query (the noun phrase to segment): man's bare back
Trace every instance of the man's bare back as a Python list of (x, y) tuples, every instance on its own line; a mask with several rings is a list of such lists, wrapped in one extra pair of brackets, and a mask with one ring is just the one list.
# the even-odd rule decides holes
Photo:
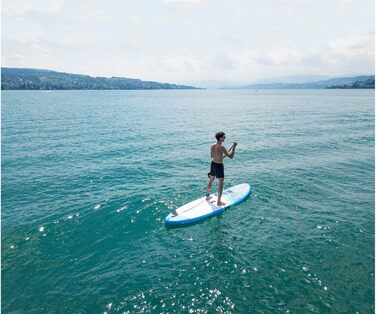
[[(219, 142), (217, 143), (212, 145), (211, 148), (211, 155), (212, 161), (217, 162), (215, 163), (220, 163), (222, 164), (225, 157), (228, 157), (232, 159), (235, 151), (234, 146), (236, 147), (237, 145), (236, 141), (232, 146), (228, 152), (225, 147), (223, 146), (222, 146), (221, 142)], [(229, 153), (232, 149), (234, 151), (230, 153)]]
[(225, 147), (220, 144), (222, 143), (216, 143), (211, 146), (211, 157), (214, 162), (219, 163), (223, 163), (224, 155), (225, 157), (224, 152), (226, 151)]

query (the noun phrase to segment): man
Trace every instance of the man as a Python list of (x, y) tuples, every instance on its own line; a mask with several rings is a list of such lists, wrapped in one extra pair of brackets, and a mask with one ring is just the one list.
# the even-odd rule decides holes
[(217, 206), (225, 205), (226, 203), (221, 201), (221, 198), (223, 190), (224, 182), (224, 168), (223, 161), (226, 156), (232, 159), (234, 156), (237, 143), (238, 142), (234, 142), (231, 148), (227, 151), (225, 147), (222, 145), (225, 140), (225, 133), (219, 132), (215, 134), (216, 140), (217, 138), (217, 143), (211, 146), (211, 156), (212, 160), (211, 165), (211, 169), (208, 174), (209, 180), (207, 185), (207, 189), (206, 200), (209, 200), (213, 182), (216, 177), (219, 183), (217, 197)]

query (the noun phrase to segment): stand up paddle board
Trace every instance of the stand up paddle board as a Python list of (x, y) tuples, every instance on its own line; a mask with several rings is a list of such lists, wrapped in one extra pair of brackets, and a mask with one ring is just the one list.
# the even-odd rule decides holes
[(252, 193), (250, 185), (246, 183), (236, 185), (223, 191), (221, 201), (226, 203), (225, 205), (217, 206), (217, 194), (211, 194), (208, 201), (205, 196), (184, 205), (180, 207), (168, 215), (165, 219), (165, 224), (173, 226), (182, 225), (192, 223), (221, 213), (231, 206), (237, 205), (248, 197)]

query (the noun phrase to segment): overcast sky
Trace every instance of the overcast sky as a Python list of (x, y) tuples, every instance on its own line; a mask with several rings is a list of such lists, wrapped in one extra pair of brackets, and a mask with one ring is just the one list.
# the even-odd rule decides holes
[(351, 74), (374, 73), (375, 27), (374, 21), (375, 9), (373, 0), (202, 0), (27, 0), (2, 0), (2, 49), (1, 58), (2, 66), (39, 68), (98, 76), (116, 76), (177, 83), (211, 80), (239, 82), (252, 82), (266, 78), (293, 75), (323, 75), (334, 76)]

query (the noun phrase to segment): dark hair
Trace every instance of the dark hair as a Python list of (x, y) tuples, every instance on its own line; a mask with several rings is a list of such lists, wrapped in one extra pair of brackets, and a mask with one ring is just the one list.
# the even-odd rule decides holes
[(218, 142), (220, 138), (226, 135), (225, 134), (225, 133), (221, 131), (222, 132), (218, 132), (215, 134), (215, 138), (217, 139)]

